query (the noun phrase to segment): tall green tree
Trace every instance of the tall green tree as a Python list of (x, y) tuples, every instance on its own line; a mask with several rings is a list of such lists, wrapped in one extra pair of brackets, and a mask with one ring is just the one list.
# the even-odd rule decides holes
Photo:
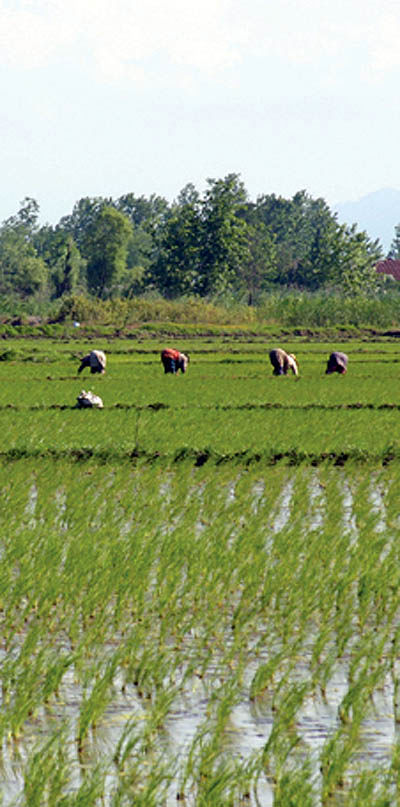
[(322, 198), (313, 199), (304, 190), (297, 192), (290, 200), (272, 195), (259, 197), (256, 204), (257, 215), (273, 236), (276, 247), (277, 273), (277, 281), (285, 285), (293, 285), (301, 288), (316, 289), (327, 281), (332, 268), (334, 239), (339, 227), (335, 216)]
[(66, 293), (74, 293), (79, 289), (84, 292), (86, 286), (86, 263), (82, 257), (71, 235), (60, 228), (54, 228), (48, 224), (38, 230), (34, 237), (34, 244), (38, 254), (45, 262), (48, 268), (51, 296), (57, 298)]
[(378, 287), (380, 278), (376, 271), (376, 264), (382, 256), (382, 248), (379, 240), (371, 240), (365, 231), (357, 231), (355, 224), (350, 227), (344, 225), (339, 228), (337, 239), (336, 262), (335, 260), (336, 273), (333, 278), (335, 284), (341, 287), (345, 293), (352, 295), (361, 293), (372, 292)]
[(24, 234), (25, 238), (31, 238), (38, 229), (38, 221), (40, 210), (38, 202), (33, 197), (25, 197), (20, 204), (20, 208), (17, 214), (13, 215), (4, 222), (5, 227), (18, 231)]
[(163, 198), (153, 194), (148, 198), (143, 196), (137, 197), (131, 192), (116, 200), (114, 204), (117, 210), (125, 215), (130, 221), (132, 225), (132, 233), (128, 246), (126, 271), (121, 279), (120, 289), (123, 296), (129, 296), (142, 292), (152, 281), (150, 269), (157, 264), (158, 256), (158, 234), (164, 225), (170, 213), (169, 203)]
[(203, 198), (191, 183), (184, 187), (179, 195), (157, 236), (158, 255), (151, 271), (151, 278), (156, 287), (169, 297), (188, 293), (203, 296), (218, 294), (235, 287), (242, 266), (249, 256), (248, 225), (240, 213), (247, 200), (245, 188), (235, 173), (220, 180), (209, 179)]
[(82, 255), (84, 255), (86, 239), (88, 231), (94, 226), (101, 211), (104, 207), (113, 205), (112, 198), (96, 197), (84, 197), (77, 201), (74, 206), (71, 214), (62, 217), (56, 228), (72, 236)]
[(157, 247), (157, 256), (151, 271), (151, 280), (162, 293), (168, 297), (175, 297), (180, 295), (198, 293), (201, 273), (201, 252), (203, 232), (200, 195), (192, 184), (188, 184), (182, 189), (176, 201), (172, 206), (170, 213), (156, 237)]
[(21, 233), (3, 226), (0, 230), (0, 294), (13, 294), (25, 298), (45, 289), (47, 280), (47, 268), (43, 260), (38, 257), (32, 244), (24, 239)]
[(202, 231), (199, 277), (197, 290), (202, 296), (223, 292), (233, 287), (239, 274), (242, 262), (248, 260), (248, 224), (240, 214), (243, 208), (247, 203), (247, 193), (243, 184), (237, 174), (230, 174), (219, 180), (209, 179), (201, 207)]
[(167, 200), (162, 197), (153, 194), (148, 198), (143, 196), (137, 197), (132, 193), (128, 193), (118, 198), (114, 204), (117, 210), (125, 215), (131, 222), (134, 228), (142, 226), (152, 228), (163, 223), (168, 217), (170, 208)]
[(297, 244), (296, 283), (299, 287), (315, 290), (331, 282), (332, 276), (335, 272), (337, 235), (340, 229), (336, 218), (325, 201), (320, 198), (314, 200), (302, 191), (294, 196), (292, 201), (296, 223), (295, 232), (295, 239)]
[(38, 254), (33, 241), (38, 225), (39, 205), (34, 199), (27, 197), (22, 201), (19, 212), (5, 221), (0, 228), (0, 294), (14, 294), (20, 297), (25, 298), (45, 290), (48, 276), (46, 264)]
[(86, 230), (82, 245), (82, 252), (87, 261), (87, 277), (89, 290), (94, 294), (102, 298), (109, 296), (113, 293), (113, 288), (117, 284), (126, 268), (128, 246), (132, 233), (132, 226), (127, 217), (109, 205), (101, 207)]
[(259, 196), (253, 208), (253, 215), (252, 219), (266, 227), (276, 246), (276, 257), (277, 267), (276, 282), (287, 285), (296, 284), (298, 262), (299, 258), (297, 248), (296, 229), (298, 225), (293, 213), (293, 201), (273, 194)]
[(260, 221), (257, 225), (247, 223), (247, 255), (243, 255), (237, 274), (238, 288), (246, 289), (248, 305), (253, 305), (257, 300), (262, 292), (271, 288), (271, 284), (276, 281), (277, 273), (276, 246), (268, 228)]
[(375, 265), (381, 253), (379, 243), (370, 240), (367, 234), (339, 224), (336, 216), (322, 198), (314, 199), (304, 191), (299, 191), (289, 201), (275, 195), (259, 197), (255, 207), (256, 214), (275, 239), (277, 270), (276, 278), (279, 283), (289, 286), (313, 290), (323, 287), (336, 286), (345, 289), (347, 293), (354, 293), (359, 289), (373, 289), (376, 279)]
[(113, 208), (129, 220), (131, 227), (131, 234), (127, 244), (126, 263), (115, 279), (117, 284), (115, 288), (121, 295), (128, 296), (143, 291), (146, 285), (150, 268), (157, 260), (157, 249), (156, 236), (169, 214), (169, 206), (167, 201), (161, 197), (152, 194), (148, 199), (144, 196), (136, 197), (132, 192), (115, 199), (103, 197), (86, 197), (79, 200), (75, 205), (71, 214), (62, 218), (58, 226), (63, 231), (68, 233), (72, 236), (82, 255), (89, 261), (88, 244), (92, 242), (92, 230), (102, 210), (107, 207)]

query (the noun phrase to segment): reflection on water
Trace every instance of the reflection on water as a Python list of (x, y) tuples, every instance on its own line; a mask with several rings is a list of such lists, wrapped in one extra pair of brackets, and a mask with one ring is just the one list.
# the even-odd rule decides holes
[[(89, 731), (83, 753), (79, 754), (76, 741), (80, 711), (83, 694), (74, 677), (74, 671), (71, 667), (66, 673), (60, 687), (58, 699), (53, 700), (51, 705), (40, 709), (34, 719), (27, 722), (21, 741), (2, 743), (2, 790), (3, 804), (12, 806), (23, 790), (23, 773), (30, 749), (38, 739), (50, 736), (58, 725), (67, 725), (66, 741), (70, 747), (72, 778), (78, 788), (86, 767), (106, 759), (111, 759), (124, 730), (129, 725), (140, 727), (146, 720), (147, 702), (138, 696), (138, 689), (132, 684), (122, 685), (122, 679), (116, 679), (111, 701), (96, 728)], [(336, 664), (323, 696), (314, 692), (306, 696), (297, 713), (295, 727), (301, 742), (298, 751), (314, 761), (315, 777), (319, 774), (319, 755), (325, 742), (340, 725), (338, 714), (340, 705), (348, 690), (348, 665)], [(209, 718), (210, 696), (206, 682), (196, 676), (186, 680), (182, 692), (177, 696), (159, 733), (159, 742), (171, 756), (171, 765), (184, 763), (187, 754), (199, 730), (206, 725)], [(242, 759), (250, 758), (254, 753), (262, 753), (271, 733), (274, 721), (270, 697), (249, 701), (247, 686), (243, 688), (241, 699), (231, 709), (225, 732), (224, 748), (227, 753)], [(383, 687), (374, 693), (368, 715), (362, 722), (359, 749), (353, 760), (354, 770), (361, 761), (373, 765), (388, 764), (397, 738), (393, 710), (394, 691), (391, 676), (387, 675)], [(260, 776), (256, 790), (260, 804), (266, 807), (273, 804), (273, 788), (265, 776)], [(308, 666), (306, 653), (293, 674), (293, 681), (305, 679)], [(110, 799), (116, 784), (116, 777), (110, 765), (105, 782)], [(170, 787), (167, 803), (168, 807), (176, 802), (176, 784)], [(250, 680), (257, 666), (253, 662), (244, 678)], [(250, 793), (249, 804), (255, 804), (254, 798)], [(192, 805), (189, 794), (185, 803)], [(261, 657), (260, 662), (267, 662), (267, 657)]]
[(294, 481), (290, 478), (283, 487), (279, 503), (279, 508), (272, 525), (272, 529), (275, 534), (283, 530), (289, 522), (291, 515), (291, 503), (293, 495), (294, 485)]
[[(68, 750), (71, 789), (79, 789), (88, 771), (98, 763), (104, 768), (105, 782), (101, 807), (110, 806), (119, 780), (115, 749), (129, 747), (130, 740), (147, 738), (149, 749), (141, 753), (161, 757), (175, 774), (163, 806), (172, 807), (190, 754), (210, 736), (219, 718), (224, 724), (219, 736), (221, 758), (259, 763), (259, 773), (246, 801), (253, 807), (274, 805), (274, 783), (261, 760), (286, 703), (283, 694), (302, 692), (285, 729), (298, 741), (291, 756), (311, 761), (314, 781), (321, 784), (321, 755), (329, 740), (354, 716), (354, 704), (345, 702), (352, 686), (356, 694), (357, 677), (368, 664), (378, 623), (374, 588), (367, 590), (365, 613), (361, 609), (366, 583), (350, 567), (350, 560), (356, 560), (364, 540), (355, 485), (341, 470), (335, 476), (338, 520), (331, 532), (345, 537), (343, 557), (329, 559), (338, 576), (342, 566), (347, 573), (340, 587), (331, 579), (333, 608), (324, 612), (325, 591), (307, 600), (305, 586), (313, 587), (312, 572), (297, 593), (294, 608), (290, 588), (307, 569), (307, 536), (317, 555), (319, 536), (326, 526), (330, 492), (317, 469), (307, 469), (307, 477), (297, 489), (297, 474), (282, 474), (282, 486), (270, 503), (267, 479), (256, 475), (248, 485), (250, 501), (242, 503), (260, 531), (241, 556), (241, 546), (246, 537), (246, 522), (240, 503), (242, 478), (239, 473), (210, 492), (205, 481), (190, 482), (183, 501), (192, 507), (192, 544), (186, 557), (184, 542), (174, 558), (181, 585), (189, 604), (181, 611), (174, 578), (161, 607), (156, 596), (164, 581), (158, 577), (161, 550), (147, 577), (148, 619), (149, 632), (153, 622), (162, 627), (149, 634), (149, 646), (166, 644), (173, 671), (143, 684), (134, 676), (144, 651), (140, 641), (128, 674), (122, 650), (126, 641), (122, 626), (104, 641), (100, 629), (78, 670), (76, 656), (59, 681), (57, 691), (30, 713), (19, 739), (4, 735), (1, 750), (2, 799), (4, 807), (23, 802), (24, 779), (33, 748), (61, 732)], [(356, 744), (350, 755), (346, 774), (376, 766), (389, 766), (398, 735), (394, 710), (399, 696), (395, 688), (400, 670), (388, 665), (389, 643), (380, 650), (377, 678), (365, 703)], [(387, 526), (386, 490), (378, 474), (365, 484), (372, 527), (371, 534), (382, 547), (377, 555), (381, 564), (396, 544)], [(90, 726), (80, 747), (77, 740), (83, 707), (104, 667), (121, 647), (121, 655), (106, 693), (107, 705), (94, 726)], [(163, 537), (172, 535), (186, 517), (185, 507), (180, 508), (174, 475), (170, 472), (158, 482), (159, 510), (165, 521), (157, 534)], [(218, 607), (209, 609), (215, 623), (207, 626), (207, 602), (202, 590), (213, 576), (207, 562), (215, 546), (219, 550), (218, 563), (239, 558), (219, 590), (218, 567), (210, 600), (218, 596)], [(3, 671), (22, 657), (29, 626), (22, 622), (0, 654)], [(30, 530), (43, 527), (37, 483), (28, 487), (24, 513)], [(118, 534), (124, 543), (141, 520), (136, 512), (116, 504)], [(66, 493), (61, 487), (55, 499), (55, 524), (63, 540), (68, 537), (69, 517)], [(206, 549), (202, 558), (201, 584), (195, 598), (187, 581), (195, 579), (189, 553), (196, 552), (204, 537)], [(189, 619), (183, 635), (163, 634), (162, 623), (170, 606), (180, 618)], [(214, 502), (219, 500), (223, 514), (235, 511), (220, 542), (212, 531)], [(72, 657), (73, 641), (60, 630), (54, 652)], [(385, 628), (393, 618), (392, 633), (399, 629), (398, 617), (390, 602), (380, 617)], [(156, 703), (171, 691), (172, 695), (158, 721), (154, 715)], [(251, 685), (261, 667), (265, 666), (265, 681), (252, 695)], [(299, 532), (301, 549), (293, 559), (291, 530)], [(188, 807), (196, 807), (193, 781), (184, 801)], [(175, 638), (184, 660), (173, 668)], [(22, 587), (17, 606), (23, 611), (29, 601)], [(294, 504), (304, 507), (304, 520), (295, 518)], [(67, 559), (63, 546), (60, 550), (60, 568), (63, 572)], [(236, 638), (236, 613), (244, 632)], [(303, 594), (306, 614), (302, 624), (300, 616)], [(12, 580), (18, 579), (19, 566), (12, 566)], [(368, 630), (372, 637), (369, 646), (362, 646)], [(130, 638), (139, 630), (141, 611)], [(318, 665), (325, 665), (325, 675), (318, 676)], [(6, 710), (9, 691), (0, 703)], [(315, 644), (321, 639), (321, 649), (314, 655)], [(90, 654), (99, 654), (98, 668)], [(394, 592), (397, 577), (390, 582)]]

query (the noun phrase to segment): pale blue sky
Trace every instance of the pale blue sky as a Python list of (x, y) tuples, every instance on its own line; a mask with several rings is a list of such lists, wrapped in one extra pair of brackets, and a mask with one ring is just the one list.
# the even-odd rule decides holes
[(137, 195), (161, 194), (171, 201), (189, 181), (202, 191), (207, 177), (220, 178), (231, 172), (239, 173), (252, 199), (265, 192), (290, 196), (304, 187), (313, 197), (323, 196), (329, 204), (354, 199), (383, 187), (400, 188), (400, 107), (398, 102), (400, 69), (400, 6), (391, 0), (241, 0), (67, 0), (0, 0), (0, 130), (1, 220), (15, 213), (23, 196), (32, 196), (40, 203), (41, 219), (55, 224), (83, 196), (119, 196), (130, 191)]

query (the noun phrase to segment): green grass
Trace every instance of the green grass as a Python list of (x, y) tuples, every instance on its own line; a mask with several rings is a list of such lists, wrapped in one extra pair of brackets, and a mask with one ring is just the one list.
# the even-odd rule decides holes
[[(351, 359), (346, 377), (325, 377), (325, 361), (331, 345), (292, 345), (300, 359), (301, 379), (272, 377), (267, 344), (193, 343), (187, 376), (164, 376), (159, 359), (160, 343), (146, 342), (138, 349), (119, 341), (110, 343), (106, 376), (76, 378), (78, 362), (70, 345), (27, 343), (19, 356), (0, 362), (0, 726), (2, 777), (7, 784), (4, 804), (39, 805), (169, 805), (184, 797), (190, 807), (255, 804), (326, 806), (396, 804), (398, 779), (400, 553), (399, 493), (400, 489), (400, 375), (396, 345), (345, 345)], [(74, 401), (82, 386), (103, 396), (105, 410), (75, 411)], [(38, 361), (23, 361), (25, 347)]]
[[(117, 342), (108, 349), (108, 367), (105, 377), (92, 376), (88, 373), (77, 376), (78, 358), (88, 346), (74, 352), (67, 346), (43, 346), (34, 353), (35, 362), (27, 361), (28, 344), (16, 360), (0, 362), (0, 452), (6, 456), (39, 455), (116, 458), (128, 458), (132, 453), (173, 459), (202, 453), (217, 459), (242, 456), (276, 459), (282, 454), (295, 460), (321, 460), (325, 455), (377, 460), (397, 456), (400, 439), (398, 408), (400, 404), (400, 366), (396, 346), (344, 345), (349, 354), (349, 373), (344, 377), (325, 375), (326, 359), (333, 345), (287, 345), (288, 349), (295, 349), (300, 363), (300, 378), (277, 378), (272, 375), (268, 357), (268, 345), (197, 344), (191, 346), (191, 362), (186, 376), (164, 376), (159, 358), (160, 345), (146, 343), (140, 348), (127, 348), (125, 343)], [(82, 388), (90, 389), (102, 397), (105, 409), (101, 412), (74, 410), (76, 398)]]

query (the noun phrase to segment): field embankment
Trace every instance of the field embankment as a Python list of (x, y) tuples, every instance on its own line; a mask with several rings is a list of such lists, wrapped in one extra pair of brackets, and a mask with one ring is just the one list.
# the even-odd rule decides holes
[(121, 337), (136, 339), (144, 337), (198, 337), (205, 336), (237, 338), (280, 338), (299, 337), (323, 340), (362, 338), (397, 338), (400, 333), (400, 295), (393, 284), (388, 290), (372, 296), (362, 295), (347, 297), (334, 291), (309, 293), (292, 291), (273, 292), (266, 294), (256, 307), (228, 300), (219, 303), (197, 298), (173, 300), (144, 298), (101, 300), (80, 296), (67, 297), (40, 316), (32, 316), (25, 313), (15, 316), (5, 314), (0, 317), (0, 337), (9, 338), (25, 336), (32, 337), (38, 336), (79, 339), (82, 333), (87, 337), (101, 336), (110, 338)]

